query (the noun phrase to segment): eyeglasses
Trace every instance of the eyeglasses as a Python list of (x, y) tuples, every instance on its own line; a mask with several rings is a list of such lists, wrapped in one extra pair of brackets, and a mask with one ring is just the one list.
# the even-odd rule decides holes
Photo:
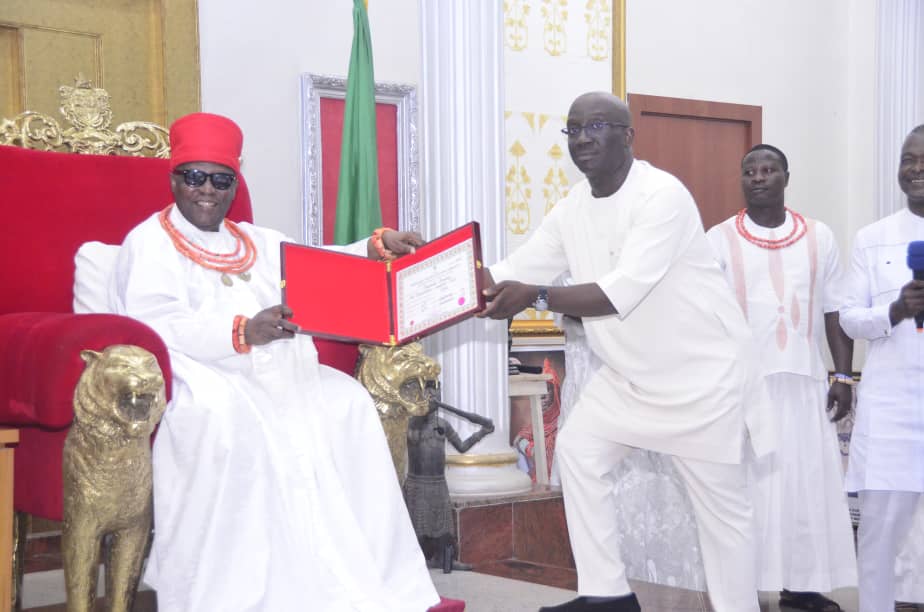
[(568, 126), (560, 130), (562, 133), (570, 137), (578, 137), (583, 129), (589, 136), (600, 135), (606, 126), (627, 128), (631, 126), (626, 124), (603, 121), (596, 120), (583, 125)]
[(217, 190), (223, 191), (229, 189), (236, 180), (235, 174), (222, 172), (208, 173), (198, 169), (186, 169), (184, 170), (174, 170), (174, 174), (183, 176), (185, 184), (190, 187), (199, 187), (205, 184), (206, 180), (211, 180), (212, 186)]

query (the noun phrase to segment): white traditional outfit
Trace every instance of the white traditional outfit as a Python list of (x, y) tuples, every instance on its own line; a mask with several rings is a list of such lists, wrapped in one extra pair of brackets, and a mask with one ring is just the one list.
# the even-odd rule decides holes
[[(707, 236), (754, 334), (776, 418), (777, 452), (750, 463), (754, 497), (758, 558), (758, 583), (761, 590), (829, 592), (838, 588), (856, 585), (857, 575), (852, 526), (843, 481), (843, 468), (836, 428), (827, 415), (828, 374), (821, 351), (825, 337), (825, 313), (837, 312), (842, 300), (841, 274), (838, 249), (831, 229), (814, 219), (798, 220), (787, 210), (783, 225), (768, 229), (753, 222), (748, 215), (732, 217), (710, 229)], [(765, 248), (756, 243), (761, 240), (785, 244), (787, 236), (798, 237), (802, 237), (782, 248)]]
[[(868, 340), (868, 350), (858, 390), (857, 414), (851, 440), (846, 483), (847, 491), (858, 491), (860, 516), (858, 537), (859, 591), (860, 612), (879, 612), (890, 609), (896, 594), (894, 568), (899, 551), (909, 536), (915, 511), (924, 493), (924, 336), (916, 333), (913, 319), (906, 319), (892, 327), (889, 316), (890, 304), (897, 299), (901, 288), (913, 278), (906, 264), (908, 242), (924, 239), (924, 218), (904, 209), (859, 230), (856, 238), (852, 257), (848, 290), (840, 316), (841, 325), (850, 337)], [(918, 581), (924, 568), (918, 567)]]
[[(615, 517), (618, 543), (628, 578), (683, 589), (706, 591), (706, 585), (694, 512), (682, 480), (669, 456), (642, 449), (634, 449), (613, 471), (613, 495), (617, 501)], [(562, 384), (559, 429), (563, 427), (586, 382), (601, 364), (600, 359), (590, 350), (581, 322), (564, 316), (561, 325), (568, 339), (564, 350), (567, 373)], [(551, 484), (561, 485), (557, 461), (552, 462)]]
[(579, 594), (591, 597), (629, 594), (615, 522), (617, 501), (613, 495), (612, 469), (637, 446), (670, 455), (689, 492), (698, 524), (702, 555), (711, 599), (716, 612), (757, 612), (751, 507), (746, 488), (746, 472), (742, 462), (750, 429), (754, 443), (765, 442), (757, 427), (759, 411), (745, 411), (744, 401), (755, 388), (749, 329), (712, 255), (693, 199), (677, 178), (636, 159), (619, 191), (605, 198), (594, 198), (588, 181), (578, 183), (546, 217), (526, 243), (490, 270), (495, 281), (514, 280), (546, 285), (568, 271), (576, 284), (598, 283), (619, 314), (583, 319), (589, 345), (603, 364), (591, 375), (559, 436), (557, 451), (569, 531), (577, 569)]
[[(390, 611), (422, 612), (439, 602), (406, 511), (383, 432), (370, 396), (353, 378), (318, 363), (312, 338), (302, 335), (253, 347), (249, 354), (237, 354), (232, 345), (232, 322), (237, 314), (251, 315), (280, 302), (279, 244), (284, 235), (243, 222), (239, 226), (253, 241), (258, 254), (248, 282), (234, 275), (232, 286), (223, 285), (218, 272), (206, 269), (179, 253), (155, 215), (132, 230), (121, 248), (110, 288), (110, 308), (150, 325), (168, 345), (173, 371), (173, 396), (157, 434), (153, 452), (155, 535), (145, 579), (157, 592), (161, 612), (244, 611)], [(217, 233), (197, 229), (173, 206), (168, 219), (190, 241), (214, 253), (232, 253), (236, 242), (223, 224)]]
[(896, 563), (896, 574), (897, 582), (895, 599), (904, 602), (924, 602), (924, 495), (921, 495), (911, 528), (898, 556)]

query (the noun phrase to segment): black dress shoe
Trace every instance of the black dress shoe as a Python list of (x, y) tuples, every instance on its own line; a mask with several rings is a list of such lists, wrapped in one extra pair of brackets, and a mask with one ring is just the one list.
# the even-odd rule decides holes
[(641, 608), (635, 595), (633, 593), (626, 596), (607, 598), (590, 598), (582, 596), (568, 602), (555, 606), (540, 607), (539, 612), (641, 612)]

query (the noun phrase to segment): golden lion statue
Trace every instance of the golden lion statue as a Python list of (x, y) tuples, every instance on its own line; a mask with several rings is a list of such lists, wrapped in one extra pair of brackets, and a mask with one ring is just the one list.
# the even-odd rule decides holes
[(425, 354), (420, 343), (411, 343), (406, 345), (390, 347), (361, 345), (356, 377), (365, 387), (374, 399), (386, 436), (399, 481), (404, 483), (407, 467), (407, 430), (410, 417), (427, 415), (431, 399), (427, 387), (436, 388), (441, 370), (440, 365), (433, 359)]
[(110, 612), (127, 612), (131, 610), (148, 542), (152, 519), (152, 475), (150, 437), (165, 409), (164, 377), (155, 358), (149, 351), (133, 346), (113, 345), (100, 352), (81, 350), (81, 357), (87, 365), (79, 380), (74, 397), (74, 422), (69, 431), (63, 451), (64, 501), (63, 550), (68, 612), (92, 612), (95, 608), (100, 545), (105, 535), (112, 535), (107, 562), (106, 589)]

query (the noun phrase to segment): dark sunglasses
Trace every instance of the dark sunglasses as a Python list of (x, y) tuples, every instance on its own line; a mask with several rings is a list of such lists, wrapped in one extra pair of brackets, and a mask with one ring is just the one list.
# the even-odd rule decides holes
[(184, 170), (174, 170), (174, 174), (183, 176), (185, 184), (190, 187), (200, 187), (208, 180), (210, 180), (214, 188), (221, 191), (228, 190), (236, 180), (235, 174), (222, 172), (208, 173), (198, 169), (186, 169)]

